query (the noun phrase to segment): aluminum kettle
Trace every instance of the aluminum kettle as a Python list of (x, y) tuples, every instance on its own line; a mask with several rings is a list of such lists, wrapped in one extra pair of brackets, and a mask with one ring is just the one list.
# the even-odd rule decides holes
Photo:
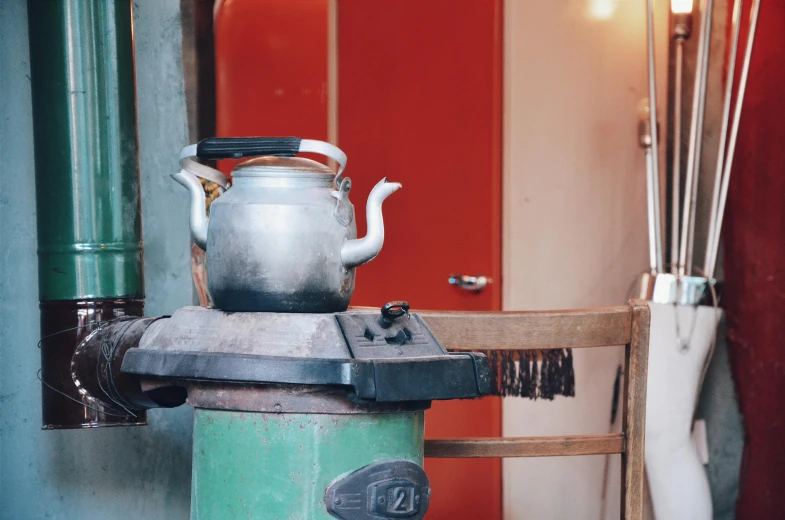
[[(291, 137), (287, 138), (254, 137), (250, 138), (209, 138), (183, 149), (180, 163), (183, 170), (171, 176), (190, 191), (190, 228), (193, 241), (207, 252), (208, 288), (215, 308), (228, 311), (301, 312), (321, 313), (340, 312), (347, 309), (354, 287), (356, 267), (372, 260), (380, 252), (384, 239), (382, 202), (402, 185), (383, 179), (372, 189), (367, 201), (367, 235), (358, 240), (353, 206), (349, 200), (351, 180), (342, 176), (347, 157), (340, 149), (328, 143)], [(211, 160), (242, 157), (258, 157), (239, 164), (232, 172), (232, 182), (220, 172), (193, 159)], [(206, 213), (205, 196), (199, 177), (216, 182), (226, 191), (211, 204), (209, 219)], [(298, 152), (313, 152), (327, 156), (338, 164), (337, 172), (318, 162), (295, 156)]]

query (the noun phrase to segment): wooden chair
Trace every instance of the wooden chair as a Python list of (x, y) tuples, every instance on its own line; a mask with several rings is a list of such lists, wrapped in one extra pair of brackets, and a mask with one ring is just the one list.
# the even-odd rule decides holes
[(446, 458), (475, 457), (533, 457), (602, 454), (621, 454), (622, 470), (621, 517), (630, 520), (641, 520), (643, 516), (644, 484), (644, 441), (646, 386), (650, 316), (648, 307), (643, 300), (631, 300), (627, 306), (566, 311), (518, 312), (419, 312), (437, 337), (449, 350), (470, 350), (584, 348), (619, 345), (625, 345), (624, 388), (622, 399), (622, 432), (591, 435), (508, 438), (434, 439), (425, 441), (425, 456)]

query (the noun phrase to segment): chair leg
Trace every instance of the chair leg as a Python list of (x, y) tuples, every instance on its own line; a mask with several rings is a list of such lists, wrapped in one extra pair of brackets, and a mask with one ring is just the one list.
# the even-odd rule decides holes
[(644, 456), (645, 422), (645, 412), (647, 377), (649, 328), (650, 322), (649, 310), (645, 302), (640, 300), (632, 300), (630, 303), (632, 316), (631, 323), (631, 341), (625, 348), (625, 375), (623, 415), (623, 429), (625, 436), (625, 448), (622, 454), (622, 465), (621, 517), (626, 520), (643, 520), (645, 475)]

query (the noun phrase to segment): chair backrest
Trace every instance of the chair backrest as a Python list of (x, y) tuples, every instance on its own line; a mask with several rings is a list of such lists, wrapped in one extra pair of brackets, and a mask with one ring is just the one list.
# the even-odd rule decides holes
[(560, 311), (528, 312), (444, 312), (436, 311), (418, 312), (446, 348), (456, 351), (585, 348), (625, 345), (624, 390), (622, 398), (622, 433), (520, 438), (428, 439), (425, 445), (425, 457), (536, 457), (619, 453), (622, 459), (622, 480), (621, 509), (622, 519), (643, 519), (645, 404), (650, 314), (646, 302), (632, 299), (627, 306)]
[(630, 343), (632, 314), (630, 305), (614, 307), (557, 311), (484, 312), (466, 312), (418, 311), (436, 336), (449, 350), (468, 350), (577, 348), (620, 345)]

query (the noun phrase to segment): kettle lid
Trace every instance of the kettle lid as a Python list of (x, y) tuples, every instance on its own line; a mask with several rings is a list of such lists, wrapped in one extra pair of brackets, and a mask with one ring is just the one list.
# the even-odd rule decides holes
[(299, 157), (261, 156), (244, 162), (237, 165), (232, 172), (232, 177), (298, 177), (325, 176), (331, 178), (335, 177), (335, 172), (326, 165), (310, 159)]

